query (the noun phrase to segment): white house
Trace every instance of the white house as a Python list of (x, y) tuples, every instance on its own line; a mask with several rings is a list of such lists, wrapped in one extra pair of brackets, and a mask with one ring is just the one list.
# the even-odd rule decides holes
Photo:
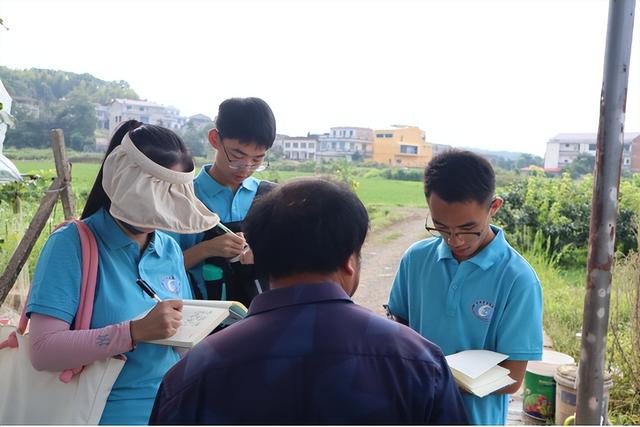
[[(596, 151), (597, 133), (565, 133), (559, 134), (549, 140), (546, 147), (544, 167), (546, 171), (557, 171), (570, 164), (577, 158), (579, 154), (586, 154), (595, 155)], [(640, 133), (636, 132), (625, 132), (624, 137), (623, 160), (622, 165), (624, 169), (628, 169), (631, 165), (632, 153), (632, 142), (640, 137)]]
[(315, 160), (315, 157), (318, 144), (318, 139), (313, 137), (285, 137), (278, 143), (282, 146), (284, 158), (294, 160)]
[(162, 126), (174, 130), (180, 129), (186, 122), (187, 118), (181, 117), (177, 108), (158, 104), (146, 101), (125, 99), (116, 99), (105, 105), (96, 105), (97, 129), (107, 130), (110, 135), (114, 131), (121, 122), (133, 119), (144, 123)]
[(324, 134), (319, 137), (319, 143), (316, 155), (316, 162), (322, 162), (332, 160), (343, 160), (352, 161), (355, 155), (360, 155), (364, 159), (371, 158), (373, 153), (374, 132), (371, 128), (351, 127), (332, 127), (329, 134)]

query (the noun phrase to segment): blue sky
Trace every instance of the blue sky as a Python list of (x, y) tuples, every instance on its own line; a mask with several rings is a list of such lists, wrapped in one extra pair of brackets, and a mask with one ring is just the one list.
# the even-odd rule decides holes
[[(14, 68), (49, 68), (92, 74), (104, 80), (127, 80), (142, 98), (179, 108), (184, 115), (202, 113), (214, 117), (218, 103), (231, 96), (260, 96), (275, 110), (279, 132), (292, 135), (329, 131), (329, 126), (359, 126), (382, 129), (394, 124), (414, 124), (424, 129), (429, 141), (454, 145), (527, 152), (543, 155), (546, 141), (558, 133), (596, 132), (608, 9), (608, 0), (471, 1), (397, 0), (204, 1), (80, 0), (70, 1), (0, 0), (0, 15), (11, 30), (0, 30), (0, 64)], [(637, 53), (631, 63), (626, 129), (639, 132)], [(636, 23), (634, 46), (637, 52), (640, 26)]]

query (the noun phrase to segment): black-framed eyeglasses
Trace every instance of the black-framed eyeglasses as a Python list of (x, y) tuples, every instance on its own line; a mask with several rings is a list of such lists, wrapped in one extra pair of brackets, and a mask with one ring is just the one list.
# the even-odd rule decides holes
[[(430, 214), (428, 214), (425, 223), (425, 229), (435, 238), (441, 237), (448, 242), (453, 238), (459, 239), (468, 244), (475, 243), (481, 238), (488, 228), (488, 223), (491, 216), (490, 210), (487, 216), (486, 225), (482, 231), (466, 231), (452, 232), (448, 229), (441, 227), (436, 227), (432, 219)], [(489, 205), (489, 209), (492, 207), (496, 199), (493, 199)]]
[(222, 141), (219, 142), (222, 147), (228, 161), (229, 167), (236, 170), (250, 170), (256, 172), (260, 172), (266, 170), (269, 166), (269, 159), (258, 159), (248, 163), (243, 160), (239, 159), (231, 159)]

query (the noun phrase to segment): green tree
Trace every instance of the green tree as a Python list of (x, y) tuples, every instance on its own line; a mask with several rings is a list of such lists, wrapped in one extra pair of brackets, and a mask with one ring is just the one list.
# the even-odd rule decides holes
[(531, 165), (543, 167), (544, 161), (542, 157), (527, 153), (521, 153), (516, 160), (515, 165), (517, 169), (520, 169)]
[(94, 104), (90, 102), (87, 95), (83, 93), (78, 93), (68, 97), (70, 98), (60, 105), (57, 113), (52, 123), (52, 128), (61, 128), (65, 133), (65, 144), (71, 148), (80, 151), (85, 150), (92, 150), (95, 144), (95, 139), (94, 134), (96, 127), (96, 117)]
[(180, 132), (182, 138), (189, 149), (194, 156), (205, 156), (209, 130), (215, 127), (215, 123), (212, 121), (205, 123), (189, 121), (182, 129)]
[(593, 174), (595, 167), (595, 157), (587, 153), (580, 153), (566, 169), (570, 173), (571, 177), (575, 179), (588, 174)]
[(25, 105), (14, 101), (14, 115), (17, 121), (15, 129), (8, 129), (6, 141), (7, 146), (22, 147), (49, 147), (49, 129), (58, 127), (64, 130), (67, 143), (69, 147), (80, 150), (95, 146), (94, 134), (96, 125), (95, 103), (105, 103), (115, 98), (139, 99), (136, 94), (125, 81), (115, 81), (109, 82), (98, 79), (89, 74), (79, 74), (55, 70), (38, 69), (14, 70), (0, 66), (0, 78), (10, 94), (15, 97), (31, 98), (30, 103), (37, 105), (39, 110), (36, 115)]

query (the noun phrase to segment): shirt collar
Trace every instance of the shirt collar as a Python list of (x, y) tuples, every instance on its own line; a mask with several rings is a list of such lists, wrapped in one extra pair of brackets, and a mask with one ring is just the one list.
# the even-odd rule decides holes
[[(90, 217), (92, 225), (102, 241), (111, 249), (117, 249), (132, 245), (137, 247), (137, 243), (127, 235), (116, 222), (116, 221), (106, 209), (102, 208)], [(157, 233), (155, 231), (151, 236), (149, 247), (158, 253), (161, 257), (164, 252), (164, 242), (157, 237)]]
[(353, 302), (340, 285), (328, 281), (324, 283), (300, 284), (292, 286), (270, 290), (255, 297), (251, 303), (248, 312), (248, 316), (257, 314), (288, 306), (314, 303), (328, 301), (339, 301), (351, 303)]
[[(209, 173), (209, 171), (213, 165), (208, 163), (207, 165), (203, 166), (195, 179), (202, 187), (203, 192), (211, 196), (213, 196), (227, 188), (216, 181)], [(257, 191), (260, 181), (252, 176), (248, 176), (239, 186), (253, 192)]]
[[(472, 263), (484, 270), (486, 270), (491, 267), (494, 263), (502, 257), (503, 250), (506, 246), (506, 242), (503, 230), (497, 226), (491, 225), (492, 230), (494, 231), (495, 235), (491, 242), (475, 255), (467, 260), (463, 261)], [(452, 259), (454, 258), (449, 247), (444, 239), (441, 238), (437, 248), (437, 260), (440, 261), (444, 259)]]

